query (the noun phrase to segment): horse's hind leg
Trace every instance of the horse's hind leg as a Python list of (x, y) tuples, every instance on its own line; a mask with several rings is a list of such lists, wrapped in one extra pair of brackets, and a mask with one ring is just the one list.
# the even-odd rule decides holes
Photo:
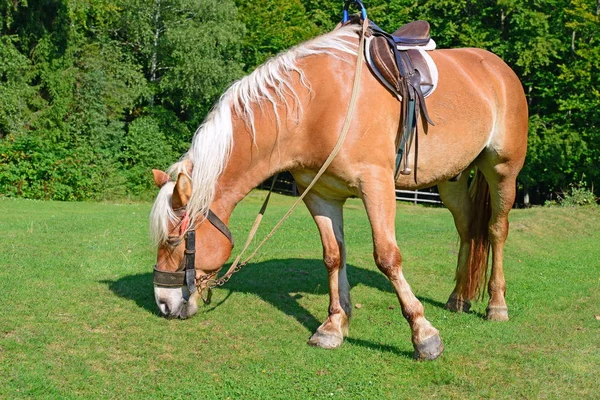
[(447, 182), (438, 185), (441, 197), (453, 215), (461, 240), (456, 277), (456, 286), (447, 303), (447, 308), (453, 311), (468, 311), (472, 299), (484, 288), (488, 259), (488, 246), (491, 247), (492, 255), (491, 272), (488, 283), (490, 299), (486, 312), (488, 320), (505, 321), (509, 319), (505, 299), (506, 285), (503, 269), (503, 251), (508, 232), (508, 214), (512, 207), (516, 194), (516, 176), (519, 163), (514, 161), (515, 166), (508, 162), (500, 163), (493, 153), (483, 152), (477, 163), (479, 169), (472, 184), (476, 198), (472, 199), (467, 189), (467, 174), (464, 174), (459, 182)]
[(470, 299), (466, 297), (464, 288), (467, 286), (468, 274), (468, 266), (470, 254), (470, 234), (469, 230), (470, 222), (473, 217), (473, 208), (468, 186), (469, 173), (466, 170), (461, 176), (459, 180), (455, 182), (446, 182), (438, 184), (438, 188), (440, 196), (445, 206), (449, 209), (453, 216), (456, 228), (459, 234), (460, 240), (458, 259), (455, 279), (456, 285), (447, 302), (446, 306), (449, 310), (457, 312), (467, 312), (470, 308)]
[(364, 176), (360, 187), (362, 199), (365, 205), (372, 229), (374, 246), (374, 258), (378, 267), (392, 283), (400, 303), (403, 314), (410, 326), (412, 334), (412, 340), (415, 351), (414, 355), (416, 359), (425, 360), (435, 359), (440, 356), (443, 351), (443, 345), (438, 332), (424, 316), (424, 308), (412, 291), (402, 272), (402, 258), (396, 242), (395, 229), (395, 220), (396, 206), (393, 177), (388, 169), (378, 170), (372, 169), (368, 176)]
[(509, 229), (508, 215), (513, 205), (516, 195), (516, 178), (521, 166), (515, 167), (508, 162), (502, 163), (497, 163), (493, 154), (486, 154), (482, 161), (493, 161), (480, 167), (488, 183), (490, 190), (491, 215), (489, 223), (489, 239), (492, 251), (492, 262), (488, 288), (490, 298), (486, 312), (487, 320), (504, 321), (509, 319), (505, 300), (506, 284), (503, 269), (503, 252)]
[(323, 246), (323, 258), (328, 274), (330, 300), (328, 318), (317, 330), (309, 340), (309, 344), (325, 348), (335, 348), (340, 346), (348, 332), (349, 318), (351, 314), (351, 306), (349, 294), (349, 286), (346, 273), (345, 254), (343, 232), (343, 226), (342, 201), (326, 200), (311, 192), (305, 197), (304, 201), (312, 215), (319, 230)]

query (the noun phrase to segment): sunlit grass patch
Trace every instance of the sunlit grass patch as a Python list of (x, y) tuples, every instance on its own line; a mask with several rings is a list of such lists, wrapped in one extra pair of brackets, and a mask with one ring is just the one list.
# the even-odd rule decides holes
[[(349, 337), (340, 349), (329, 351), (307, 346), (306, 340), (327, 315), (328, 299), (326, 275), (317, 231), (306, 209), (301, 206), (254, 260), (222, 288), (215, 291), (212, 303), (188, 321), (168, 320), (158, 317), (152, 291), (151, 272), (155, 256), (147, 235), (148, 204), (65, 203), (2, 199), (0, 203), (0, 301), (0, 376), (0, 397), (101, 398), (111, 397), (272, 398), (431, 398), (598, 397), (600, 348), (600, 252), (600, 212), (593, 208), (540, 208), (513, 211), (505, 258), (510, 322), (493, 324), (483, 319), (486, 303), (476, 303), (469, 314), (453, 314), (442, 308), (452, 288), (456, 259), (457, 236), (448, 210), (399, 204), (396, 224), (406, 277), (425, 308), (426, 317), (439, 329), (447, 351), (436, 362), (413, 362), (409, 329), (389, 284), (373, 263), (370, 227), (360, 201), (351, 199), (345, 209), (345, 223), (349, 277), (354, 308)], [(265, 194), (256, 191), (238, 206), (231, 220), (231, 228), (238, 242), (243, 241)], [(258, 236), (264, 235), (293, 202), (292, 198), (275, 195)]]

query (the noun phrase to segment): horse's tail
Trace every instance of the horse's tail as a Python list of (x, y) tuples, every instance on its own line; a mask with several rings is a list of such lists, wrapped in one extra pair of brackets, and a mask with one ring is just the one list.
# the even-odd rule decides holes
[(487, 272), (490, 246), (489, 237), (489, 224), (491, 213), (490, 190), (487, 182), (481, 171), (477, 169), (473, 180), (470, 186), (470, 193), (473, 206), (469, 229), (470, 237), (470, 251), (468, 265), (468, 275), (466, 280), (466, 284), (463, 288), (463, 298), (468, 299), (472, 299), (482, 297), (485, 292), (485, 287), (487, 280)]

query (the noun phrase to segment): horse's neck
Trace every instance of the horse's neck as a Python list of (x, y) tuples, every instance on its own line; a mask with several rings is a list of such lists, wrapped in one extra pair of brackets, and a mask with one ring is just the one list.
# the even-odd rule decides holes
[[(314, 110), (320, 111), (324, 107), (339, 101), (344, 105), (348, 100), (351, 91), (322, 90), (316, 91), (309, 89), (300, 77), (292, 75), (290, 85), (298, 97), (285, 94), (278, 99), (276, 111), (268, 100), (254, 106), (254, 136), (251, 127), (240, 118), (236, 113), (232, 111), (233, 125), (233, 145), (230, 158), (224, 171), (218, 181), (215, 196), (215, 209), (220, 207), (228, 218), (236, 204), (258, 185), (277, 172), (305, 167), (312, 169), (320, 167), (329, 154), (326, 150), (334, 147), (340, 126), (336, 112), (319, 122), (317, 127), (310, 125), (315, 118), (308, 118)], [(347, 62), (334, 58), (318, 57), (304, 63), (305, 80), (309, 82), (311, 87), (329, 87), (338, 80), (350, 81), (352, 71), (346, 72), (341, 68), (347, 66)], [(331, 71), (340, 71), (336, 77), (331, 76)], [(338, 76), (344, 73), (349, 76), (343, 79)], [(339, 68), (332, 68), (332, 63)]]
[(271, 176), (289, 167), (290, 159), (286, 146), (281, 145), (282, 139), (289, 135), (289, 130), (285, 123), (278, 125), (273, 116), (263, 112), (255, 119), (255, 128), (256, 134), (252, 135), (251, 128), (241, 120), (235, 117), (233, 123), (233, 145), (229, 161), (218, 181), (213, 205), (215, 212), (221, 211), (224, 217), (228, 219), (235, 206), (251, 191)]

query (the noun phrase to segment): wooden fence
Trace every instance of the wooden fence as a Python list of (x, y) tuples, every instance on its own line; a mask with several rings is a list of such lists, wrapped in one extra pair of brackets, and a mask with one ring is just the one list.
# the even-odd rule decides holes
[(430, 191), (416, 191), (400, 190), (396, 190), (396, 201), (407, 201), (411, 202), (415, 204), (421, 203), (443, 205), (443, 204), (438, 193)]
[[(415, 204), (421, 203), (439, 205), (443, 205), (441, 201), (438, 193), (431, 191), (419, 191), (397, 190), (395, 192), (397, 202), (398, 201), (406, 201)], [(274, 187), (275, 192), (293, 196), (297, 196), (299, 195), (296, 184), (291, 174), (287, 172), (279, 174), (279, 175)], [(271, 178), (270, 178), (258, 187), (268, 190), (271, 185)]]
[[(278, 177), (273, 189), (274, 192), (293, 196), (297, 196), (299, 195), (296, 183), (292, 177), (291, 173), (287, 172), (279, 173)], [(269, 190), (271, 186), (273, 177), (270, 177), (258, 187), (262, 189)]]

